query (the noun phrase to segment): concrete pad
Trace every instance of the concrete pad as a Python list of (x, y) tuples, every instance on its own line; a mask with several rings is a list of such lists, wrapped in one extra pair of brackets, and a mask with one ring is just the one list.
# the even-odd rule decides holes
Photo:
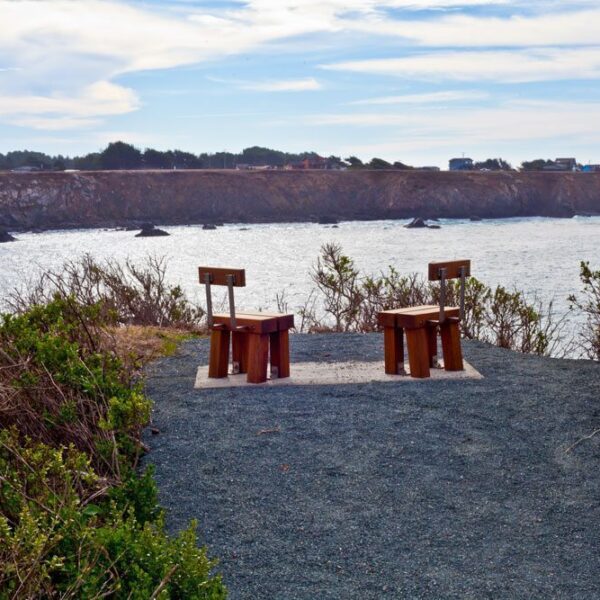
[(251, 384), (246, 381), (246, 374), (230, 374), (225, 378), (208, 378), (208, 365), (203, 365), (198, 368), (194, 387), (202, 389), (238, 387), (309, 385), (331, 385), (354, 384), (377, 382), (401, 383), (437, 380), (454, 380), (483, 379), (482, 375), (471, 365), (464, 360), (464, 370), (450, 372), (440, 368), (431, 368), (431, 378), (421, 379), (409, 377), (409, 364), (405, 364), (406, 375), (386, 375), (383, 361), (365, 362), (349, 361), (333, 363), (313, 362), (292, 363), (291, 368), (291, 377), (281, 379), (269, 379), (263, 384)]

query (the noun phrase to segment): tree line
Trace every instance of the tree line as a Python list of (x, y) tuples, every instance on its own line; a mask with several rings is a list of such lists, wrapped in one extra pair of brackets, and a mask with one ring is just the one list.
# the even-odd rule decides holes
[[(306, 160), (313, 161), (320, 160), (327, 168), (368, 169), (386, 169), (409, 170), (416, 168), (400, 161), (391, 162), (375, 157), (365, 163), (355, 155), (344, 158), (332, 155), (324, 159), (315, 152), (290, 153), (259, 146), (253, 146), (236, 153), (224, 151), (220, 152), (195, 154), (177, 149), (164, 151), (148, 148), (142, 150), (128, 143), (118, 141), (110, 143), (101, 151), (73, 157), (60, 155), (52, 156), (41, 152), (25, 150), (0, 153), (0, 170), (8, 170), (24, 168), (59, 171), (66, 170), (120, 170), (145, 169), (230, 169), (242, 166), (252, 167), (265, 166), (279, 168)], [(473, 163), (473, 170), (508, 171), (515, 170), (510, 163), (500, 158), (491, 158), (483, 161)], [(519, 169), (523, 171), (534, 171), (541, 170), (554, 162), (548, 159), (537, 159), (521, 163)]]

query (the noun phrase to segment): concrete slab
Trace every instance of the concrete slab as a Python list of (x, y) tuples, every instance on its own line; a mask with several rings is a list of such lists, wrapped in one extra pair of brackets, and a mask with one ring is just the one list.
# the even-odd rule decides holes
[(246, 380), (246, 374), (229, 374), (227, 378), (213, 379), (208, 379), (208, 365), (203, 365), (198, 368), (194, 387), (201, 389), (255, 386), (328, 385), (355, 384), (374, 382), (400, 383), (439, 380), (446, 380), (483, 379), (482, 375), (471, 365), (464, 361), (464, 371), (446, 372), (443, 368), (431, 368), (431, 378), (425, 379), (413, 378), (409, 376), (410, 369), (408, 363), (405, 364), (406, 375), (389, 375), (385, 373), (383, 361), (376, 361), (364, 362), (351, 361), (334, 363), (314, 362), (304, 362), (291, 364), (291, 377), (282, 379), (269, 379), (263, 384), (249, 384)]

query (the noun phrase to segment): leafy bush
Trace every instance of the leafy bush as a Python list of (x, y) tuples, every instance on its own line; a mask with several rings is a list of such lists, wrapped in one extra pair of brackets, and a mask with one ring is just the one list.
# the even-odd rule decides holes
[(141, 430), (149, 418), (150, 404), (142, 393), (140, 384), (133, 383), (119, 358), (104, 348), (102, 341), (108, 339), (105, 332), (106, 322), (102, 318), (103, 311), (100, 305), (81, 306), (71, 298), (58, 298), (44, 306), (37, 306), (20, 315), (3, 315), (0, 325), (0, 427), (18, 427), (20, 433), (55, 446), (72, 444), (79, 450), (88, 454), (99, 473), (119, 480), (122, 463), (134, 466), (141, 449), (139, 441)]
[(193, 524), (175, 540), (165, 535), (163, 514), (157, 503), (155, 486), (150, 471), (138, 477), (134, 469), (142, 449), (140, 434), (150, 415), (150, 404), (130, 371), (115, 353), (110, 329), (114, 324), (114, 315), (100, 303), (80, 303), (72, 296), (56, 295), (48, 304), (35, 306), (19, 314), (0, 317), (0, 600), (27, 598), (203, 598), (225, 598), (225, 591), (219, 577), (210, 575), (214, 564), (196, 544)]
[[(300, 310), (302, 331), (349, 331), (370, 332), (378, 329), (377, 313), (383, 310), (426, 304), (439, 304), (440, 284), (428, 282), (416, 274), (401, 275), (392, 267), (377, 276), (361, 274), (350, 257), (343, 254), (341, 246), (334, 244), (325, 244), (311, 274), (318, 296), (312, 295)], [(551, 302), (547, 306), (535, 298), (529, 299), (521, 292), (508, 290), (500, 285), (493, 289), (474, 278), (468, 278), (465, 288), (465, 312), (461, 329), (465, 337), (482, 340), (498, 346), (528, 353), (546, 355), (557, 352), (562, 340), (561, 334), (564, 322), (555, 318)], [(460, 282), (448, 281), (445, 301), (450, 305), (459, 305)], [(316, 298), (321, 300), (320, 308)]]
[(215, 563), (207, 558), (205, 549), (197, 548), (193, 524), (172, 541), (165, 535), (163, 513), (156, 507), (156, 491), (150, 474), (130, 479), (125, 494), (122, 488), (108, 489), (104, 481), (95, 473), (87, 456), (72, 446), (56, 448), (27, 439), (23, 442), (16, 429), (0, 431), (0, 599), (61, 597), (93, 599), (107, 597), (118, 599), (221, 599), (226, 595), (219, 577), (209, 576)]
[(600, 269), (595, 271), (590, 268), (589, 262), (580, 262), (580, 279), (583, 285), (582, 298), (578, 298), (575, 294), (568, 297), (571, 305), (571, 309), (579, 312), (585, 316), (586, 323), (580, 334), (580, 345), (584, 356), (600, 362)]

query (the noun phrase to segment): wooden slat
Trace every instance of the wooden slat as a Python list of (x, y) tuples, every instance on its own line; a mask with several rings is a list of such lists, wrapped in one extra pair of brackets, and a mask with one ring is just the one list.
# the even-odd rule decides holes
[(470, 277), (471, 261), (466, 259), (464, 260), (460, 260), (429, 263), (429, 272), (428, 276), (430, 281), (435, 281), (440, 280), (439, 268), (445, 268), (447, 269), (446, 279), (451, 279), (460, 277), (460, 267), (465, 267), (466, 271), (465, 275)]
[[(396, 322), (397, 326), (407, 328), (415, 328), (425, 326), (428, 321), (433, 320), (437, 320), (439, 317), (439, 307), (437, 306), (433, 308), (426, 308), (419, 310), (414, 310), (411, 312), (402, 312), (396, 313)], [(460, 311), (458, 307), (445, 307), (445, 317), (458, 317)]]
[(207, 273), (211, 275), (211, 285), (228, 286), (227, 275), (234, 275), (234, 287), (243, 287), (246, 285), (245, 274), (245, 270), (241, 269), (224, 267), (213, 267), (201, 266), (199, 269), (199, 282), (204, 285), (205, 279)]
[[(279, 314), (251, 313), (236, 313), (236, 322), (239, 327), (245, 327), (250, 333), (269, 333), (287, 330), (294, 326), (294, 315)], [(212, 321), (216, 324), (223, 325), (230, 329), (231, 327), (231, 319), (229, 314), (215, 314)]]

